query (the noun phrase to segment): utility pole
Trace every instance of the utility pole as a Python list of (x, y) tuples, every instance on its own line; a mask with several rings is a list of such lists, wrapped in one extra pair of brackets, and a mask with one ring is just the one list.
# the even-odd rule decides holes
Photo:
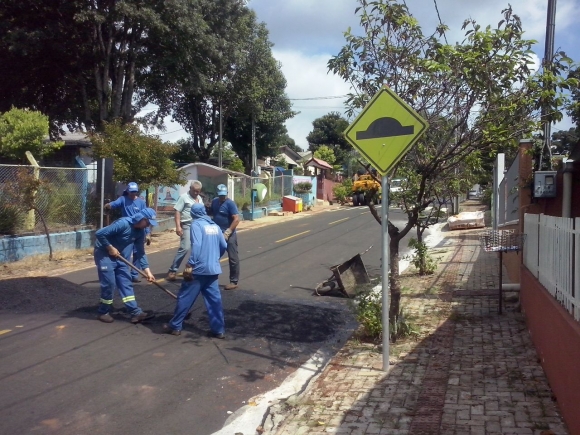
[(257, 154), (256, 147), (255, 126), (255, 119), (254, 115), (252, 115), (251, 120), (251, 139), (252, 161), (252, 171), (253, 171), (256, 176), (257, 174), (258, 169), (257, 166)]
[[(552, 70), (552, 63), (554, 46), (555, 30), (556, 0), (548, 0), (548, 4), (546, 28), (545, 51), (543, 62), (543, 66), (544, 70)], [(551, 122), (548, 118), (550, 114), (548, 112), (549, 108), (544, 106), (542, 109), (542, 120), (544, 124), (544, 145), (547, 150), (548, 156), (550, 163), (550, 168), (552, 168), (551, 137)], [(542, 163), (544, 151), (540, 155), (540, 162), (538, 170), (542, 170)]]
[(220, 102), (219, 109), (219, 135), (218, 156), (218, 167), (222, 168), (223, 166), (223, 144), (222, 140), (223, 132), (223, 124), (222, 109), (222, 105)]

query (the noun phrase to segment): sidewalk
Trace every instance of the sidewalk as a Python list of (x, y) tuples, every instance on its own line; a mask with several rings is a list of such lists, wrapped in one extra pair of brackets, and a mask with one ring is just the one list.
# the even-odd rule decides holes
[(390, 371), (384, 374), (380, 349), (351, 340), (330, 362), (319, 376), (313, 379), (302, 394), (272, 408), (263, 430), (270, 435), (333, 434), (361, 435), (365, 434), (454, 435), (486, 434), (491, 435), (509, 434), (564, 435), (568, 433), (561, 418), (527, 330), (523, 316), (514, 305), (506, 307), (502, 316), (498, 315), (497, 287), (498, 283), (498, 254), (482, 252), (477, 235), (480, 230), (446, 232), (446, 243), (450, 246), (440, 264), (438, 274), (431, 286), (434, 291), (425, 292), (422, 296), (404, 297), (402, 305), (410, 312), (438, 317), (440, 322), (419, 340), (408, 343), (397, 343), (391, 346)]

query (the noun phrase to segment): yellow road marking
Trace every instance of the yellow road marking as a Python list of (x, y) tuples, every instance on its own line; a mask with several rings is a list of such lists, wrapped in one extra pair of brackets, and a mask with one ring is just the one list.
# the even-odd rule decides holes
[(279, 240), (274, 243), (277, 243), (282, 242), (299, 236), (310, 232), (310, 230), (308, 230), (303, 232), (302, 232), (292, 236), (282, 239)]
[(347, 218), (344, 218), (330, 223), (327, 225), (330, 225), (340, 222), (350, 219), (348, 216)]
[(11, 330), (7, 329), (5, 330), (0, 330), (0, 335), (1, 335), (11, 332)]

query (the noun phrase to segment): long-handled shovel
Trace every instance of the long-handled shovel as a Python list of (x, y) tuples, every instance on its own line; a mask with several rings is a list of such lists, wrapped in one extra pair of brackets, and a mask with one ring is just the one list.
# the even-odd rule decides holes
[[(141, 270), (136, 267), (128, 261), (124, 258), (124, 257), (120, 256), (116, 258), (119, 259), (131, 268), (136, 271), (145, 278), (147, 278), (147, 275)], [(168, 290), (162, 286), (158, 283), (154, 281), (152, 283), (169, 295), (175, 299), (177, 299), (177, 296), (172, 292)]]

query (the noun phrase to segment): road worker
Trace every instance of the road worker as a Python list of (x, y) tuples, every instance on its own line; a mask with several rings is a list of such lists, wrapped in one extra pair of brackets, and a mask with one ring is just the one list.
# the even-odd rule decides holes
[(217, 193), (218, 197), (213, 199), (210, 208), (210, 213), (215, 223), (220, 227), (227, 242), (227, 247), (229, 267), (229, 284), (225, 285), (224, 290), (234, 290), (238, 288), (239, 276), (240, 271), (238, 249), (237, 235), (236, 228), (240, 222), (238, 209), (236, 203), (228, 197), (228, 190), (226, 185), (221, 184), (217, 186)]
[(221, 230), (206, 213), (206, 209), (204, 203), (194, 203), (190, 213), (192, 220), (190, 230), (191, 254), (183, 273), (183, 279), (178, 296), (173, 318), (168, 324), (163, 325), (164, 332), (173, 335), (180, 335), (183, 327), (183, 322), (196, 300), (199, 294), (203, 296), (210, 322), (210, 334), (214, 337), (221, 339), (225, 338), (225, 323), (221, 295), (218, 284), (219, 275), (222, 271), (220, 263), (220, 259), (228, 247)]
[[(130, 217), (146, 208), (146, 202), (139, 197), (139, 189), (138, 184), (134, 182), (129, 182), (122, 196), (104, 206), (106, 210), (117, 209), (121, 209), (121, 217)], [(138, 271), (131, 269), (131, 277), (133, 282), (136, 283), (140, 282)], [(151, 232), (149, 227), (145, 228), (146, 240), (146, 245), (149, 246), (151, 242)], [(141, 265), (136, 263), (133, 259), (133, 264), (139, 269), (144, 269)]]
[(174, 217), (176, 228), (176, 233), (180, 238), (180, 244), (173, 261), (168, 271), (167, 278), (168, 281), (175, 281), (177, 278), (177, 273), (182, 262), (190, 249), (190, 225), (192, 221), (190, 215), (190, 211), (193, 204), (204, 202), (200, 194), (202, 189), (202, 183), (197, 180), (192, 180), (190, 184), (189, 191), (181, 195), (177, 201), (174, 207), (175, 212)]
[(145, 242), (145, 229), (150, 225), (157, 225), (155, 210), (147, 207), (130, 217), (122, 217), (111, 224), (97, 231), (94, 252), (94, 259), (97, 267), (101, 290), (100, 302), (98, 312), (98, 320), (109, 324), (114, 321), (110, 313), (113, 302), (113, 292), (116, 286), (121, 296), (122, 300), (131, 316), (131, 323), (139, 323), (154, 317), (153, 312), (145, 312), (137, 305), (130, 273), (129, 266), (117, 257), (122, 257), (128, 261), (133, 253), (134, 261), (143, 266), (148, 282), (154, 282), (155, 278), (150, 270), (144, 248)]

